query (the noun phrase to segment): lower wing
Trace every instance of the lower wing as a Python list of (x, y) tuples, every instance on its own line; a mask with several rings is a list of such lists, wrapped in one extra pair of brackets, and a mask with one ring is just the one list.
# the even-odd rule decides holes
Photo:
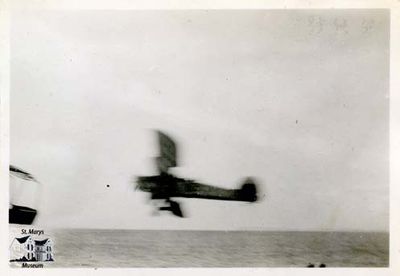
[(191, 181), (185, 181), (185, 180), (177, 182), (174, 191), (171, 195), (171, 197), (199, 198), (219, 200), (242, 201), (253, 202), (257, 201), (257, 189), (255, 184), (252, 180), (248, 178), (242, 185), (240, 189), (226, 189), (214, 186), (198, 183)]

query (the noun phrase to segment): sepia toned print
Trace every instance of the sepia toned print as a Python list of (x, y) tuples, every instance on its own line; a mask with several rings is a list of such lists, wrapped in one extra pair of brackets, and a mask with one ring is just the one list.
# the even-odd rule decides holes
[(146, 10), (16, 11), (11, 14), (10, 33), (10, 245), (10, 267), (268, 267), (389, 267), (389, 46), (390, 12), (383, 9), (333, 10)]

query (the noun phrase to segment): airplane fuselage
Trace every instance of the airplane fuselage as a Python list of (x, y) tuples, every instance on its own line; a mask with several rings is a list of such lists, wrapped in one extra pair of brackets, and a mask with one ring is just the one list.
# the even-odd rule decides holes
[(257, 200), (257, 195), (251, 184), (247, 184), (243, 185), (248, 189), (226, 189), (214, 186), (199, 183), (181, 178), (179, 178), (169, 174), (161, 174), (159, 175), (138, 177), (136, 189), (137, 188), (145, 192), (148, 192), (152, 194), (152, 199), (166, 199), (176, 197), (195, 198), (199, 198), (221, 200), (229, 200), (253, 202)]

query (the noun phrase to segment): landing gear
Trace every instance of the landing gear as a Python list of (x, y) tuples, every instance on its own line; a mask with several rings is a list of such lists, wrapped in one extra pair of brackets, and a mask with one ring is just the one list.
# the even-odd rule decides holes
[(159, 210), (162, 211), (170, 211), (175, 215), (180, 217), (184, 217), (182, 211), (178, 202), (170, 200), (171, 199), (166, 199), (167, 206), (159, 207)]

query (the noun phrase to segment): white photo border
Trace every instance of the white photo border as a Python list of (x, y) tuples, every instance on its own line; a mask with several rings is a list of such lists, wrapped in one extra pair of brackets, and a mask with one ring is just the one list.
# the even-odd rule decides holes
[[(0, 231), (1, 235), (0, 242), (3, 246), (0, 250), (1, 265), (0, 270), (2, 275), (108, 275), (113, 272), (122, 275), (188, 275), (218, 274), (235, 275), (331, 275), (400, 275), (400, 188), (398, 184), (400, 180), (400, 92), (400, 1), (369, 0), (359, 1), (300, 0), (282, 1), (272, 0), (268, 1), (258, 0), (234, 0), (230, 1), (224, 0), (205, 1), (187, 0), (176, 1), (149, 0), (132, 1), (124, 0), (37, 0), (8, 0), (0, 2), (0, 100), (1, 104), (0, 113), (1, 141), (0, 154), (0, 180), (3, 187), (0, 196)], [(75, 268), (15, 269), (9, 267), (7, 242), (8, 238), (8, 177), (9, 155), (9, 92), (10, 86), (9, 79), (10, 75), (9, 64), (10, 53), (9, 44), (9, 11), (21, 9), (30, 10), (97, 10), (156, 9), (294, 9), (378, 9), (390, 9), (391, 22), (390, 41), (390, 198), (390, 264), (388, 268), (330, 268), (318, 269), (296, 268), (236, 268), (232, 269), (222, 268), (148, 268), (144, 269), (134, 268), (115, 269), (103, 268), (91, 268), (79, 269)]]

